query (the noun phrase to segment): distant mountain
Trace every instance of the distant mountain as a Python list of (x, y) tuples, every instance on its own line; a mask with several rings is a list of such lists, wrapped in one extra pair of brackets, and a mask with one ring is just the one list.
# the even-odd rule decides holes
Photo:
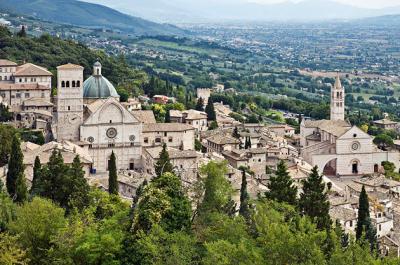
[(60, 23), (93, 28), (104, 28), (117, 29), (129, 33), (137, 35), (179, 35), (184, 33), (183, 30), (175, 26), (167, 24), (160, 24), (122, 13), (111, 8), (97, 4), (90, 3), (73, 0), (0, 0), (0, 10), (7, 10), (18, 14), (29, 15), (44, 20)]
[(333, 0), (306, 0), (296, 3), (290, 1), (274, 4), (262, 4), (252, 3), (246, 0), (145, 0), (84, 0), (87, 1), (101, 3), (134, 15), (140, 15), (143, 17), (157, 21), (180, 22), (196, 22), (236, 20), (249, 21), (286, 21), (290, 20), (299, 21), (323, 20), (334, 19), (355, 19), (367, 17), (394, 14), (400, 13), (400, 6), (395, 8), (373, 9), (360, 8), (345, 4), (339, 3)]
[(356, 23), (368, 26), (370, 25), (381, 26), (392, 26), (390, 27), (396, 26), (400, 26), (400, 15), (385, 15), (387, 16), (382, 16), (366, 18), (353, 21), (353, 23)]

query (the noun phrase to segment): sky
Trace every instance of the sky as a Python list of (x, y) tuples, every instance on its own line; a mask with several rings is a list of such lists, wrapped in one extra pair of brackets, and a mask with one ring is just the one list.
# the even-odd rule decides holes
[[(400, 5), (400, 0), (337, 0), (335, 1), (340, 2), (345, 4), (349, 4), (360, 7), (369, 8), (381, 8)], [(248, 0), (248, 1), (268, 4), (273, 3), (277, 3), (287, 1), (285, 0)], [(291, 0), (294, 2), (299, 2), (302, 0)], [(323, 1), (325, 0), (320, 0)]]

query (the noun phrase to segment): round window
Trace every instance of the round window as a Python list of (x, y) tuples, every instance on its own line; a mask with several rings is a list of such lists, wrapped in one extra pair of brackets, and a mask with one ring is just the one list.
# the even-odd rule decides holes
[(107, 137), (112, 139), (116, 137), (117, 135), (117, 130), (114, 128), (109, 128), (106, 133)]
[(359, 149), (360, 147), (359, 143), (358, 142), (354, 142), (351, 147), (353, 151), (354, 150), (355, 151)]

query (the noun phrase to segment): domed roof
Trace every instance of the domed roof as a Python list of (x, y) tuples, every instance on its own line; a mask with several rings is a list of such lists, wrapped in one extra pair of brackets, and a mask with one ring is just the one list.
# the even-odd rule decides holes
[(86, 98), (106, 98), (113, 97), (118, 98), (120, 97), (117, 92), (114, 86), (104, 77), (100, 75), (93, 75), (86, 80), (83, 85), (83, 97)]

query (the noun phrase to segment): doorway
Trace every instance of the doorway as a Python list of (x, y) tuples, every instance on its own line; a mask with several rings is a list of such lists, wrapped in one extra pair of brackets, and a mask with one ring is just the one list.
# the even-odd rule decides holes
[(352, 164), (352, 173), (354, 174), (358, 174), (359, 170), (358, 166), (359, 167), (357, 160), (356, 162), (355, 160)]

